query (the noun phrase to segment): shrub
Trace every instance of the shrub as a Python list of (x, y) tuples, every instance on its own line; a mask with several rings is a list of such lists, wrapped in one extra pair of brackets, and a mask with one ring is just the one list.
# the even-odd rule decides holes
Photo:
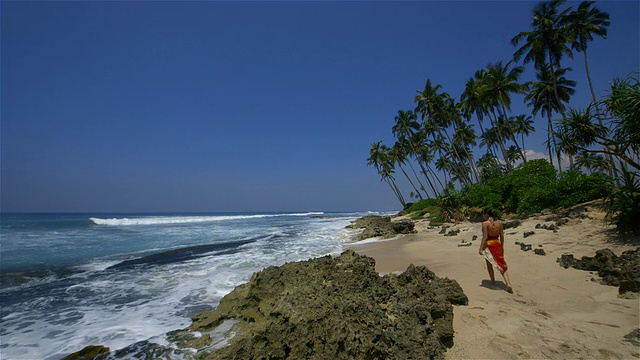
[(429, 210), (434, 208), (438, 206), (438, 203), (436, 199), (425, 199), (416, 203), (408, 204), (406, 205), (408, 205), (404, 210), (404, 212), (409, 213), (425, 210)]
[(619, 232), (624, 235), (636, 235), (640, 234), (640, 198), (640, 179), (637, 173), (630, 172), (621, 162), (621, 174), (618, 179), (620, 187), (614, 189), (609, 197), (610, 209), (606, 217), (613, 223), (616, 223)]
[(557, 184), (557, 206), (564, 207), (569, 207), (584, 202), (596, 199), (601, 198), (607, 195), (610, 184), (606, 175), (599, 173), (595, 173), (589, 176), (577, 170), (570, 170), (559, 174)]

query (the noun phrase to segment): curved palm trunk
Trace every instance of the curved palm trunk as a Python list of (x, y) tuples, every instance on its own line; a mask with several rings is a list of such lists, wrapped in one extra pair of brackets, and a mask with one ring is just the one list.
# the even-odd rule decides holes
[[(556, 73), (554, 67), (554, 63), (552, 54), (550, 48), (548, 48), (549, 60), (549, 66), (550, 66), (552, 82), (554, 90), (554, 94), (557, 101), (560, 106), (560, 111), (563, 119), (565, 117), (565, 113), (564, 108), (560, 105), (560, 100), (557, 89), (557, 84)], [(558, 164), (559, 172), (562, 172), (561, 157), (561, 151), (557, 147), (555, 140), (555, 136), (552, 135), (553, 142), (554, 150), (556, 153)], [(551, 122), (550, 115), (549, 116), (549, 129), (553, 135), (554, 130)]]
[[(522, 149), (517, 142), (515, 136), (512, 131), (509, 131), (508, 135), (514, 143), (518, 150), (524, 162), (526, 162), (526, 159), (524, 153)], [(505, 121), (506, 122), (508, 118), (506, 112), (506, 108), (503, 103), (502, 107), (503, 113), (503, 114)]]
[(421, 200), (423, 199), (423, 198), (417, 187), (415, 185), (408, 174), (406, 172), (402, 166), (400, 162), (398, 162), (398, 165), (402, 172), (410, 183), (414, 189)]
[[(411, 169), (415, 178), (419, 184), (422, 191), (425, 191), (425, 194), (428, 198), (428, 194), (425, 187), (420, 180), (419, 176), (418, 175), (410, 161), (408, 162)], [(420, 195), (420, 199), (423, 199), (421, 195), (419, 194)]]
[[(444, 132), (449, 142), (450, 143), (455, 155), (458, 160), (459, 164), (462, 164), (463, 162), (462, 157), (459, 155), (455, 145), (454, 144), (450, 136), (446, 130), (445, 128)], [(470, 176), (468, 173), (466, 177), (465, 175), (465, 182), (469, 182), (470, 184)]]
[[(431, 182), (423, 165), (419, 158), (417, 157), (416, 160), (429, 184), (435, 195), (437, 193), (436, 190)], [(418, 175), (417, 175), (415, 170), (411, 164), (412, 163), (409, 163), (414, 175), (419, 183), (421, 187), (425, 192), (425, 194), (428, 198), (428, 193), (426, 189), (420, 180)], [(412, 151), (415, 157), (416, 156), (418, 156), (418, 152), (410, 137), (407, 137), (408, 141)]]
[[(586, 72), (592, 98), (594, 106), (596, 111), (596, 115), (600, 126), (604, 126), (601, 115), (599, 109), (597, 105), (597, 100), (593, 86), (591, 77), (589, 67), (587, 56), (587, 51), (586, 46), (583, 51), (585, 67)], [(612, 181), (615, 177), (615, 164), (611, 154), (605, 152), (606, 160), (607, 158), (609, 176)]]
[[(526, 149), (524, 137), (524, 133), (522, 134), (521, 135), (522, 148)], [(526, 161), (526, 155), (523, 151), (524, 160), (526, 163), (527, 159)]]
[[(480, 127), (482, 136), (486, 138), (485, 131), (479, 118), (478, 119), (478, 123)], [(487, 148), (490, 154), (495, 158), (497, 157), (492, 147), (491, 146), (487, 146)]]
[(497, 131), (498, 131), (498, 135), (497, 139), (503, 156), (503, 159), (509, 171), (512, 169), (510, 164), (508, 163), (507, 159), (508, 159), (506, 151), (502, 137), (500, 129), (500, 126), (496, 123), (498, 122), (494, 120), (488, 112), (487, 115), (492, 125), (492, 127), (496, 127)]
[(406, 203), (400, 191), (397, 186), (393, 180), (394, 179), (386, 178), (384, 179), (391, 188), (397, 198), (403, 207), (403, 209), (406, 205)]

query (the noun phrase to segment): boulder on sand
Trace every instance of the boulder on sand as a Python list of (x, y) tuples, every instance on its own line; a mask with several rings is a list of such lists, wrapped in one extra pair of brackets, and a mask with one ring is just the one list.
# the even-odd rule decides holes
[(354, 228), (358, 229), (363, 228), (364, 230), (355, 240), (362, 240), (375, 237), (382, 238), (391, 238), (396, 236), (399, 234), (410, 234), (416, 232), (414, 222), (408, 219), (394, 221), (393, 222), (389, 216), (368, 215), (370, 216), (365, 216), (354, 221), (348, 228)]
[[(453, 305), (466, 305), (469, 301), (456, 281), (437, 277), (424, 266), (410, 266), (404, 273), (381, 276), (375, 271), (375, 260), (348, 250), (338, 257), (329, 256), (267, 268), (253, 275), (249, 282), (239, 286), (222, 299), (217, 309), (201, 313), (193, 317), (193, 324), (185, 332), (208, 334), (228, 320), (237, 321), (232, 330), (234, 336), (226, 347), (218, 348), (199, 343), (198, 357), (210, 359), (250, 359), (267, 358), (290, 359), (443, 359), (443, 352), (453, 344)], [(192, 346), (185, 342), (184, 347)]]

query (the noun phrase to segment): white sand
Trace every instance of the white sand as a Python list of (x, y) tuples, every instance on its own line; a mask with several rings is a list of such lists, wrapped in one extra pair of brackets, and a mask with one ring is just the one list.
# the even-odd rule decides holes
[[(572, 219), (556, 232), (535, 228), (536, 224), (554, 224), (544, 216), (525, 220), (521, 226), (505, 230), (505, 258), (508, 264), (514, 294), (506, 293), (500, 274), (496, 272), (496, 286), (491, 286), (483, 258), (478, 253), (481, 235), (481, 223), (465, 223), (454, 225), (451, 229), (461, 229), (459, 235), (448, 237), (438, 234), (440, 228), (428, 229), (425, 221), (416, 223), (418, 233), (392, 240), (350, 245), (354, 251), (376, 258), (376, 269), (382, 274), (406, 270), (408, 264), (425, 265), (438, 276), (456, 279), (469, 299), (469, 306), (454, 306), (454, 346), (446, 352), (446, 359), (640, 359), (640, 348), (624, 340), (624, 336), (640, 326), (640, 299), (619, 299), (617, 287), (602, 285), (591, 280), (598, 278), (597, 274), (559, 266), (556, 260), (564, 253), (572, 253), (575, 257), (594, 256), (597, 249), (609, 248), (618, 256), (622, 251), (635, 249), (639, 242), (627, 243), (620, 241), (612, 227), (603, 226), (604, 212), (589, 206), (586, 219)], [(537, 255), (532, 251), (523, 252), (515, 241), (531, 244), (534, 249), (543, 244), (546, 256)], [(474, 234), (478, 236), (471, 246), (458, 247), (462, 240), (471, 241)], [(524, 238), (523, 233), (534, 230), (534, 235)]]

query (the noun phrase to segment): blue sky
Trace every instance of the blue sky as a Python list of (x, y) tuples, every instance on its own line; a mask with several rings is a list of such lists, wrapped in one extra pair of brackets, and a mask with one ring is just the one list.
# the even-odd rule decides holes
[[(397, 110), (414, 108), (413, 96), (429, 79), (457, 98), (467, 79), (490, 62), (509, 61), (515, 49), (508, 41), (520, 31), (530, 30), (530, 13), (535, 3), (529, 1), (301, 2), (1, 2), (2, 99), (1, 104), (1, 210), (5, 212), (127, 212), (220, 211), (398, 210), (397, 200), (366, 161), (372, 141), (393, 145), (391, 130)], [(588, 46), (592, 74), (597, 94), (604, 95), (610, 80), (639, 70), (640, 14), (638, 1), (599, 1), (595, 6), (611, 15), (608, 40), (597, 39)], [(582, 108), (590, 99), (581, 54), (576, 54), (569, 77), (579, 82), (571, 104)], [(528, 150), (544, 153), (544, 119), (537, 119), (537, 132), (527, 140)], [(520, 98), (514, 98), (514, 113), (530, 113)], [(521, 80), (532, 80), (531, 64)]]

